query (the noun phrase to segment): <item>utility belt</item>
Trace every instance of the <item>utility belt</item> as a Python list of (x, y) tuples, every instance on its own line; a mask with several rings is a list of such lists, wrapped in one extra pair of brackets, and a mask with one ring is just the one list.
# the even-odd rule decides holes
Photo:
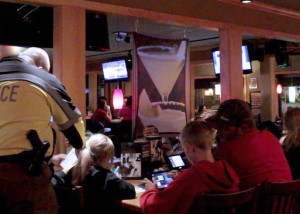
[(33, 148), (33, 149), (29, 151), (25, 151), (15, 155), (1, 156), (0, 157), (0, 164), (1, 162), (10, 163), (14, 163), (19, 164), (21, 168), (27, 175), (32, 176), (37, 176), (41, 174), (42, 170), (42, 165), (47, 163), (50, 159), (52, 157), (48, 158), (45, 158), (45, 155), (48, 150), (50, 146), (49, 142), (47, 141), (41, 142), (40, 138), (38, 136), (37, 132), (34, 130), (30, 130), (27, 134), (27, 138), (30, 142)]

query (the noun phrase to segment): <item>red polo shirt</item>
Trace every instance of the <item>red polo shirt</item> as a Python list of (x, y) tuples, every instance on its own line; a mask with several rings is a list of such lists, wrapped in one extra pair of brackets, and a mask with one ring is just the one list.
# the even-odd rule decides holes
[(254, 186), (261, 183), (262, 181), (267, 180), (275, 182), (288, 181), (292, 180), (290, 169), (280, 144), (276, 137), (267, 131), (260, 131), (254, 128), (252, 130), (241, 137), (232, 141), (222, 142), (217, 148), (215, 154), (215, 158), (225, 160), (231, 165), (238, 175), (240, 179), (240, 188), (243, 189)]

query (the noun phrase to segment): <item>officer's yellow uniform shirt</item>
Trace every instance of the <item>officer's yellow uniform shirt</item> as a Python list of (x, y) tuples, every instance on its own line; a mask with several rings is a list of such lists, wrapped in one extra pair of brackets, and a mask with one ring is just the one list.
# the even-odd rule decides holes
[[(32, 148), (31, 144), (26, 138), (27, 132), (31, 129), (37, 130), (39, 136), (42, 141), (48, 140), (50, 142), (51, 146), (47, 153), (49, 156), (53, 149), (53, 134), (51, 128), (51, 123), (50, 119), (52, 114), (54, 119), (54, 120), (58, 125), (66, 123), (68, 119), (61, 107), (57, 104), (49, 94), (37, 86), (27, 81), (6, 81), (4, 82), (0, 82), (0, 126), (1, 130), (0, 135), (0, 156), (6, 155), (17, 154), (25, 150), (31, 150)], [(84, 138), (84, 130), (79, 130), (83, 138)], [(77, 125), (77, 127), (82, 129), (83, 125)], [(77, 123), (83, 123), (81, 119)]]
[(46, 156), (50, 156), (53, 150), (54, 137), (51, 127), (51, 116), (59, 129), (68, 139), (73, 146), (78, 149), (82, 147), (84, 140), (84, 125), (82, 120), (80, 111), (73, 104), (64, 87), (55, 76), (45, 71), (27, 63), (16, 57), (7, 57), (0, 60), (0, 156), (18, 154), (32, 149), (31, 143), (26, 137), (29, 130), (36, 130), (41, 141), (49, 141), (50, 147)]

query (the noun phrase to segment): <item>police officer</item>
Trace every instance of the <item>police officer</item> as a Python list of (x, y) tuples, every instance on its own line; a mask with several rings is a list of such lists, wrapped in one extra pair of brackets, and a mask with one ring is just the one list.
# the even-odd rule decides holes
[(41, 141), (49, 141), (50, 147), (46, 154), (46, 158), (51, 157), (54, 148), (55, 136), (51, 128), (51, 117), (75, 149), (81, 149), (84, 138), (84, 125), (82, 120), (80, 111), (72, 103), (70, 98), (67, 94), (64, 87), (58, 79), (53, 75), (48, 73), (50, 66), (50, 61), (46, 52), (39, 48), (29, 48), (16, 57), (5, 57), (0, 62), (0, 203), (4, 203), (8, 210), (13, 213), (23, 213), (27, 212), (40, 213), (57, 213), (57, 207), (55, 194), (52, 186), (50, 182), (51, 172), (47, 166), (43, 165), (40, 175), (36, 176), (29, 175), (22, 170), (23, 154), (33, 149), (31, 144), (27, 138), (27, 134), (29, 130), (36, 130)]

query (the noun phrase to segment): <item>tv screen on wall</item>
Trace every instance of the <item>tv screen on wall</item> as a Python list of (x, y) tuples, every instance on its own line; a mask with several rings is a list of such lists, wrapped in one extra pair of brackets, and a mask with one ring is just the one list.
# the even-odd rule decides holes
[(115, 60), (102, 63), (102, 68), (104, 76), (105, 81), (110, 81), (125, 80), (129, 77), (127, 68), (126, 61), (125, 59), (117, 59), (119, 60)]
[[(243, 74), (247, 74), (252, 73), (251, 61), (249, 55), (248, 47), (247, 45), (243, 45), (241, 48), (242, 54), (242, 66)], [(220, 50), (218, 49), (213, 49), (212, 51), (212, 55), (214, 67), (215, 74), (220, 74), (221, 70), (220, 59)]]

